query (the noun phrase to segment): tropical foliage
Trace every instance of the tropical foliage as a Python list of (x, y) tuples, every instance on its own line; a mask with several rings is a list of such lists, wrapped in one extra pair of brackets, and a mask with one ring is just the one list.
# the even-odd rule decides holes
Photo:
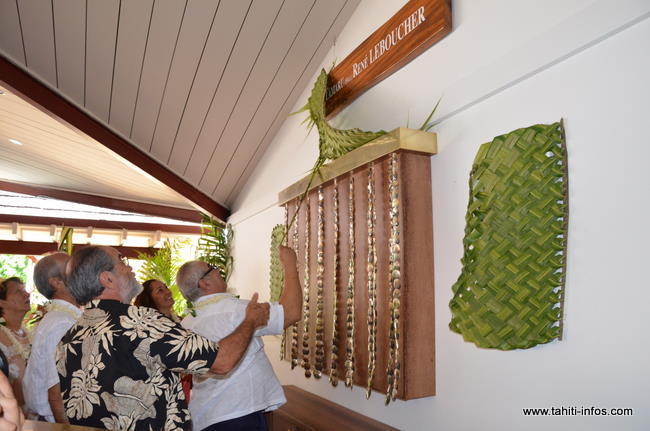
[(175, 282), (177, 271), (183, 263), (180, 250), (190, 244), (187, 240), (173, 240), (175, 241), (166, 240), (161, 248), (151, 255), (150, 254), (140, 253), (137, 258), (144, 261), (138, 273), (139, 278), (141, 282), (151, 279), (157, 279), (165, 283), (169, 288), (175, 301), (173, 308), (176, 314), (181, 315), (186, 314), (186, 310), (191, 307), (183, 297), (178, 288)]
[(223, 223), (203, 213), (202, 230), (202, 234), (198, 243), (197, 255), (198, 259), (206, 262), (219, 269), (220, 273), (224, 280), (228, 280), (232, 270), (233, 258), (231, 254), (231, 246), (233, 235), (232, 225)]
[(30, 267), (30, 261), (28, 257), (24, 255), (12, 255), (4, 254), (0, 256), (0, 278), (4, 279), (15, 276), (20, 278), (21, 280), (26, 281), (27, 279), (28, 268)]

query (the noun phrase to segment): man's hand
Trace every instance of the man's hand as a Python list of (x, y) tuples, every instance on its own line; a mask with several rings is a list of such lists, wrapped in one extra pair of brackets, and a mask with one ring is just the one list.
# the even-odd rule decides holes
[(261, 304), (257, 302), (258, 298), (258, 293), (255, 293), (252, 297), (246, 309), (245, 319), (251, 322), (254, 326), (254, 328), (265, 326), (268, 324), (269, 315), (270, 311), (270, 307), (268, 303), (263, 303)]
[(296, 267), (297, 258), (294, 250), (288, 247), (280, 245), (279, 250), (279, 258), (283, 266)]

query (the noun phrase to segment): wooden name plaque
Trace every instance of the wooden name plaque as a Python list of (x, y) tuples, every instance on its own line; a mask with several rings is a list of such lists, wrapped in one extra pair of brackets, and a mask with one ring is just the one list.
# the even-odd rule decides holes
[(452, 31), (450, 0), (411, 0), (383, 25), (364, 41), (349, 55), (329, 73), (326, 101), (326, 112), (329, 119), (370, 88), (401, 68)]

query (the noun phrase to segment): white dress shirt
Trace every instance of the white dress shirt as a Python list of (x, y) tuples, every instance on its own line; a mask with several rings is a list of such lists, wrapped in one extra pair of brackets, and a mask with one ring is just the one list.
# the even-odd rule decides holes
[[(260, 410), (269, 411), (276, 409), (286, 402), (283, 390), (264, 351), (264, 344), (260, 336), (282, 334), (284, 325), (284, 311), (282, 305), (271, 303), (268, 325), (256, 331), (246, 352), (236, 367), (227, 376), (194, 376), (191, 398), (189, 405), (194, 430), (201, 430), (213, 424), (246, 415)], [(185, 327), (213, 341), (219, 341), (235, 330), (243, 320), (248, 301), (240, 300), (227, 292), (200, 297), (194, 304), (196, 311), (196, 317), (188, 316), (180, 323)]]
[(48, 388), (60, 383), (55, 364), (55, 357), (56, 347), (66, 332), (70, 329), (81, 314), (81, 310), (68, 302), (63, 300), (55, 299), (51, 301), (50, 309), (39, 323), (34, 333), (31, 354), (26, 369), (22, 384), (26, 407), (31, 412), (44, 417), (50, 422), (54, 422), (54, 417), (48, 401)]

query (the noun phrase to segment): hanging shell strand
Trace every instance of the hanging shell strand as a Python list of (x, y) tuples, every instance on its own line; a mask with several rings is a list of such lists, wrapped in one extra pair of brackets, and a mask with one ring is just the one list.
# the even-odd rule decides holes
[(309, 245), (310, 223), (310, 196), (307, 194), (306, 203), (305, 236), (305, 259), (303, 297), (303, 320), (302, 343), (303, 348), (302, 352), (303, 356), (303, 360), (302, 365), (305, 371), (305, 377), (311, 377), (310, 352), (309, 339), (309, 321), (310, 317), (309, 300), (309, 286), (310, 281), (309, 264)]
[[(298, 364), (299, 349), (298, 336), (298, 322), (291, 327), (292, 332), (291, 351), (291, 369), (294, 369)], [(294, 251), (298, 255), (299, 248), (298, 237), (299, 215), (299, 208), (298, 201), (296, 201), (295, 213), (296, 211), (295, 219), (292, 242)]]
[(315, 378), (321, 378), (324, 365), (324, 322), (323, 318), (324, 306), (324, 198), (322, 186), (319, 186), (317, 194), (318, 198), (317, 227), (317, 262), (316, 285), (316, 319), (315, 338), (314, 367), (313, 374)]
[(375, 227), (376, 221), (375, 198), (374, 175), (374, 163), (370, 163), (368, 171), (368, 207), (367, 214), (368, 236), (367, 270), (368, 312), (368, 351), (369, 355), (368, 364), (368, 376), (366, 392), (367, 400), (371, 394), (374, 377), (376, 361), (376, 335), (377, 331), (376, 327), (377, 323), (376, 294), (376, 266), (377, 262), (376, 253)]
[(339, 220), (338, 183), (335, 177), (333, 185), (333, 230), (334, 242), (333, 289), (333, 293), (332, 336), (331, 352), (330, 373), (329, 380), (333, 387), (338, 385), (338, 347), (339, 343), (338, 324), (338, 315), (337, 317), (339, 296), (338, 293), (338, 282), (337, 277), (339, 262), (338, 250), (339, 246)]
[(389, 356), (387, 370), (387, 389), (385, 403), (387, 405), (396, 398), (397, 394), (400, 371), (399, 350), (400, 324), (401, 277), (400, 262), (401, 255), (400, 244), (399, 191), (399, 163), (397, 153), (392, 153), (390, 157), (388, 179), (390, 234), (389, 241), (389, 302), (390, 317), (389, 340)]
[(349, 238), (348, 245), (349, 249), (348, 270), (348, 279), (346, 297), (346, 346), (345, 369), (345, 386), (352, 389), (355, 370), (354, 350), (355, 322), (354, 296), (355, 276), (355, 231), (354, 227), (355, 223), (354, 196), (354, 178), (351, 172), (350, 174), (348, 197), (348, 210)]

